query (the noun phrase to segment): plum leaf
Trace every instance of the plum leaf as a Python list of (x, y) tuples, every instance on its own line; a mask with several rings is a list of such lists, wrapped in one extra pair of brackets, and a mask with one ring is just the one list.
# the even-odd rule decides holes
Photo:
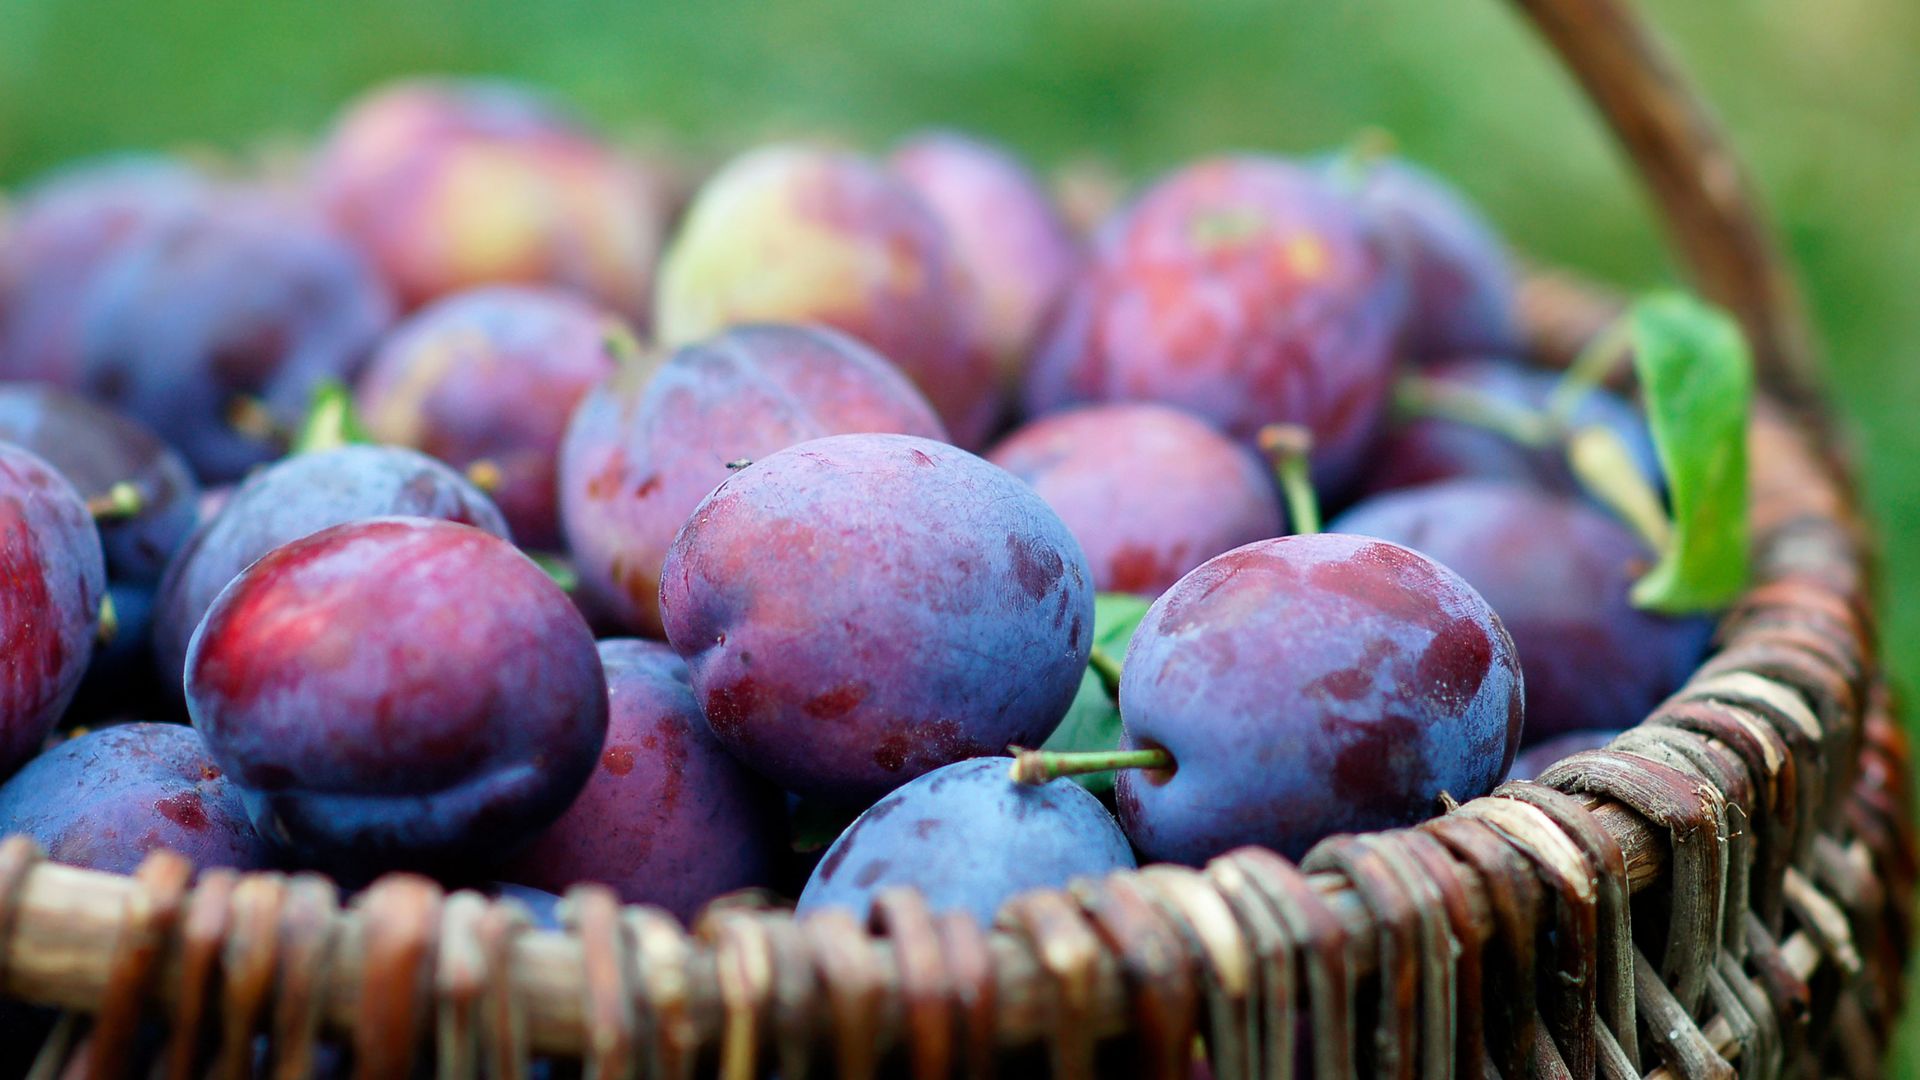
[[(1063, 720), (1041, 749), (1065, 752), (1114, 750), (1120, 745), (1122, 726), (1116, 700), (1117, 689), (1101, 671), (1101, 666), (1091, 663)], [(1093, 650), (1117, 663), (1123, 657), (1135, 631), (1151, 605), (1147, 599), (1128, 594), (1113, 593), (1096, 595)], [(1072, 778), (1097, 795), (1112, 790), (1112, 772), (1076, 776)]]
[(1673, 531), (1654, 566), (1633, 585), (1632, 600), (1640, 608), (1670, 614), (1718, 610), (1735, 598), (1747, 579), (1747, 425), (1753, 388), (1752, 355), (1736, 322), (1725, 313), (1685, 295), (1664, 292), (1639, 300), (1629, 314), (1633, 359), (1657, 453), (1668, 484)]

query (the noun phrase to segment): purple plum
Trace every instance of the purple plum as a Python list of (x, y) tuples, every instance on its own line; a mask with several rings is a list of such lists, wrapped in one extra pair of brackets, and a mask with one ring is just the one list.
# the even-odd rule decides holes
[(559, 893), (582, 881), (611, 885), (625, 902), (659, 905), (690, 923), (707, 900), (738, 889), (771, 885), (786, 841), (782, 804), (777, 790), (732, 759), (712, 735), (694, 697), (685, 663), (664, 643), (617, 638), (598, 645), (611, 700), (606, 742), (590, 781), (569, 809), (501, 873), (507, 879)]
[(1376, 830), (1412, 824), (1436, 812), (1442, 791), (1464, 801), (1487, 793), (1506, 775), (1519, 743), (1523, 716), (1522, 679), (1514, 648), (1500, 619), (1468, 582), (1428, 557), (1398, 545), (1359, 536), (1325, 533), (1264, 540), (1218, 556), (1192, 572), (1156, 601), (1134, 634), (1123, 665), (1119, 698), (1127, 749), (1163, 749), (1173, 757), (1171, 769), (1121, 771), (1114, 788), (1120, 821), (1143, 858), (1197, 865), (1236, 846), (1262, 845), (1297, 859), (1318, 840), (1336, 832)]
[(1032, 485), (1070, 528), (1086, 552), (1098, 591), (1158, 595), (1191, 569), (1219, 553), (1282, 532), (1282, 518), (1271, 477), (1253, 454), (1194, 415), (1170, 407), (1148, 404), (1085, 406), (1040, 418), (1013, 432), (987, 458)]
[(729, 475), (729, 463), (760, 458), (790, 445), (830, 434), (886, 431), (944, 440), (945, 429), (917, 389), (881, 357), (845, 334), (819, 327), (760, 325), (733, 328), (710, 340), (678, 349), (656, 372), (632, 366), (589, 394), (576, 412), (564, 443), (559, 467), (560, 501), (566, 536), (588, 596), (627, 629), (660, 636), (659, 585), (662, 564), (674, 537), (696, 505)]
[(537, 565), (506, 541), (470, 525), (396, 516), (335, 526), (272, 550), (224, 589), (191, 640), (185, 680), (189, 711), (218, 763), (238, 787), (257, 831), (304, 863), (357, 873), (386, 868), (460, 866), (501, 859), (556, 820), (583, 788), (602, 749), (607, 726), (607, 688), (591, 633), (571, 602)]
[(953, 446), (904, 435), (854, 434), (815, 439), (775, 453), (737, 472), (700, 503), (669, 549), (662, 578), (661, 607), (667, 638), (690, 665), (693, 689), (716, 736), (741, 761), (791, 791), (834, 803), (869, 801), (939, 765), (1044, 741), (1074, 698), (1092, 646), (1093, 586), (1087, 560), (1066, 526), (1033, 490), (1005, 471)]

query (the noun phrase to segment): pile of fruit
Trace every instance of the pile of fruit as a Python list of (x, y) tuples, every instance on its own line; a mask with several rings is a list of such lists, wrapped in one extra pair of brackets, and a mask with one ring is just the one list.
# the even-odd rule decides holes
[(1080, 227), (1045, 183), (1001, 148), (953, 133), (912, 137), (882, 159), (801, 143), (752, 150), (699, 180), (594, 132), (531, 91), (500, 84), (419, 81), (386, 88), (351, 107), (297, 170), (219, 169), (151, 156), (83, 163), (18, 191), (0, 236), (0, 830), (31, 835), (59, 861), (122, 873), (163, 846), (206, 866), (323, 869), (349, 888), (396, 869), (533, 900), (589, 881), (690, 919), (714, 897), (750, 888), (861, 914), (889, 886), (986, 919), (1012, 894), (1155, 860), (1197, 864), (1249, 843), (1297, 857), (1328, 834), (1410, 825), (1636, 722), (1694, 668), (1743, 573), (1745, 357), (1725, 318), (1677, 295), (1644, 300), (1563, 376), (1521, 366), (1514, 275), (1500, 239), (1443, 181), (1370, 145), (1318, 158), (1226, 156), (1181, 167)]

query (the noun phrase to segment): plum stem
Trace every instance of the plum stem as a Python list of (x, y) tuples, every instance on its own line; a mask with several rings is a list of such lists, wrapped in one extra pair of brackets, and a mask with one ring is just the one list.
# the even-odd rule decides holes
[(99, 606), (96, 633), (96, 639), (102, 645), (110, 645), (120, 630), (117, 611), (110, 593), (103, 595)]
[(1291, 424), (1269, 424), (1260, 430), (1258, 440), (1261, 451), (1269, 460), (1286, 501), (1292, 532), (1297, 535), (1308, 535), (1320, 532), (1322, 522), (1318, 499), (1311, 482), (1309, 463), (1312, 441), (1311, 433), (1303, 426)]
[(370, 443), (374, 441), (361, 424), (355, 413), (350, 393), (345, 386), (337, 381), (329, 380), (315, 387), (308, 412), (292, 442), (291, 451), (296, 454), (333, 450), (349, 445)]
[(1109, 698), (1117, 700), (1122, 670), (1122, 663), (1096, 644), (1091, 649), (1089, 655), (1089, 667), (1099, 677)]
[(469, 464), (464, 472), (467, 480), (485, 494), (491, 495), (498, 491), (504, 482), (504, 476), (498, 464), (490, 459), (482, 458)]
[(87, 510), (96, 521), (105, 522), (122, 520), (136, 516), (144, 509), (144, 500), (137, 486), (128, 480), (114, 483), (106, 492), (87, 499)]
[(638, 361), (644, 356), (645, 350), (638, 338), (622, 319), (608, 318), (603, 331), (603, 345), (618, 367), (623, 368)]
[(1557, 381), (1548, 399), (1546, 410), (1548, 415), (1563, 425), (1571, 422), (1574, 412), (1586, 396), (1603, 385), (1623, 361), (1630, 356), (1632, 337), (1631, 319), (1623, 317), (1608, 327), (1585, 346)]
[(1458, 382), (1408, 375), (1395, 386), (1395, 411), (1402, 417), (1435, 418), (1485, 429), (1528, 448), (1544, 448), (1555, 442), (1563, 431), (1551, 415), (1508, 401)]
[(564, 557), (544, 552), (526, 552), (527, 556), (564, 592), (571, 594), (579, 587), (578, 572)]
[(237, 395), (228, 402), (226, 410), (226, 422), (236, 433), (265, 442), (282, 443), (290, 442), (290, 433), (261, 399), (250, 395)]
[(1058, 778), (1127, 769), (1170, 770), (1176, 766), (1171, 753), (1163, 748), (1153, 748), (1129, 750), (1065, 752), (1009, 747), (1009, 752), (1015, 758), (1008, 774), (1015, 782), (1034, 785), (1044, 784)]
[(1595, 425), (1576, 430), (1568, 441), (1568, 463), (1583, 488), (1633, 529), (1658, 554), (1664, 554), (1673, 543), (1673, 525), (1660, 495), (1642, 471), (1622, 437), (1611, 428)]

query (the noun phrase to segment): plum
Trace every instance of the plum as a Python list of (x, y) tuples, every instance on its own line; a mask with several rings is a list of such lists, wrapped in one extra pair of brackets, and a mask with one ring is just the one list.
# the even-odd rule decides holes
[(1531, 780), (1564, 758), (1580, 752), (1604, 748), (1623, 733), (1619, 730), (1568, 732), (1536, 743), (1517, 755), (1506, 779), (1513, 780)]
[(1281, 533), (1282, 521), (1272, 479), (1253, 454), (1192, 414), (1166, 406), (1126, 403), (1082, 407), (1040, 418), (1015, 431), (991, 451), (987, 458), (1032, 485), (1075, 534), (1087, 555), (1097, 590), (1156, 596), (1196, 566), (1221, 552)]
[(0, 378), (48, 383), (76, 390), (84, 385), (85, 316), (89, 298), (104, 267), (153, 227), (197, 208), (212, 188), (207, 179), (181, 163), (155, 156), (120, 156), (69, 166), (37, 182), (21, 198), (0, 244)]
[(1010, 758), (988, 757), (949, 764), (918, 777), (869, 808), (831, 845), (799, 897), (796, 914), (841, 907), (864, 921), (877, 894), (904, 885), (920, 891), (934, 912), (966, 912), (988, 926), (1005, 900), (1029, 890), (1061, 887), (1076, 877), (1098, 877), (1135, 866), (1134, 855), (1114, 818), (1098, 800), (1076, 784), (1062, 780), (1039, 786), (1015, 782), (1009, 775)]
[(179, 684), (190, 637), (219, 592), (246, 567), (276, 547), (330, 526), (359, 519), (395, 515), (441, 518), (476, 526), (503, 537), (510, 535), (501, 514), (485, 495), (452, 468), (412, 450), (396, 447), (350, 446), (295, 456), (260, 471), (239, 486), (212, 519), (199, 528), (179, 550), (161, 581), (154, 620), (155, 657), (163, 680)]
[(667, 548), (695, 506), (729, 475), (729, 463), (760, 458), (792, 444), (827, 435), (871, 431), (945, 439), (945, 429), (919, 392), (887, 361), (845, 334), (819, 327), (756, 325), (733, 328), (707, 341), (677, 349), (657, 372), (630, 368), (591, 392), (579, 407), (565, 436), (559, 467), (560, 502), (566, 536), (588, 598), (628, 629), (660, 636), (659, 579)]
[(1411, 359), (1433, 359), (1477, 352), (1517, 350), (1524, 342), (1517, 317), (1515, 275), (1501, 238), (1473, 205), (1447, 181), (1419, 166), (1398, 158), (1363, 161), (1335, 158), (1327, 165), (1336, 183), (1351, 185), (1364, 209), (1404, 255), (1412, 294), (1407, 345)]
[(601, 751), (607, 725), (607, 688), (591, 633), (571, 602), (537, 565), (502, 538), (471, 526), (427, 518), (389, 517), (337, 525), (272, 550), (224, 588), (191, 640), (185, 682), (189, 710), (217, 762), (237, 786), (257, 832), (304, 863), (357, 873), (404, 866), (462, 866), (505, 857), (560, 816), (583, 788)]
[(501, 81), (422, 79), (391, 84), (371, 92), (344, 112), (319, 155), (314, 184), (333, 219), (368, 252), (407, 309), (474, 286), (496, 283), (551, 284), (582, 294), (644, 327), (667, 209), (667, 193), (653, 178), (554, 102), (529, 88)]
[(568, 421), (580, 398), (630, 354), (632, 335), (619, 318), (569, 294), (550, 289), (521, 286), (489, 286), (452, 296), (431, 304), (398, 328), (376, 353), (358, 387), (359, 410), (370, 432), (380, 441), (414, 447), (462, 469), (484, 460), (499, 472), (499, 483), (489, 491), (520, 544), (549, 551), (560, 546), (555, 478), (558, 449)]
[(0, 787), (0, 835), (23, 833), (32, 837), (56, 862), (113, 873), (131, 874), (149, 852), (162, 847), (187, 857), (197, 868), (230, 867), (246, 870), (266, 868), (273, 862), (271, 850), (255, 833), (232, 783), (216, 765), (200, 735), (184, 725), (138, 722), (100, 729), (66, 741), (38, 756)]
[(160, 684), (153, 651), (153, 620), (157, 590), (155, 585), (109, 580), (107, 593), (112, 609), (113, 633), (102, 633), (77, 692), (63, 717), (62, 727), (97, 725), (136, 716), (149, 720), (185, 721), (184, 712), (179, 710), (179, 687)]
[(100, 535), (109, 571), (116, 581), (151, 586), (196, 525), (199, 490), (184, 460), (145, 426), (74, 393), (44, 384), (0, 383), (0, 440), (23, 446), (53, 464), (91, 506), (112, 499), (119, 484), (137, 496), (137, 508), (129, 516), (109, 511), (101, 514)]
[(731, 758), (712, 736), (693, 696), (686, 664), (664, 643), (618, 638), (598, 644), (611, 698), (606, 743), (590, 781), (568, 810), (501, 873), (507, 879), (558, 893), (581, 881), (611, 885), (625, 902), (657, 905), (690, 922), (709, 899), (742, 888), (770, 885), (785, 844), (784, 817), (778, 791)]
[(1407, 307), (1407, 282), (1392, 249), (1350, 200), (1310, 170), (1277, 159), (1247, 156), (1215, 159), (1190, 166), (1155, 186), (1101, 232), (1086, 265), (1067, 292), (1028, 382), (1027, 405), (1037, 415), (1082, 402), (1150, 400), (1187, 407), (1248, 442), (1270, 423), (1295, 423), (1310, 429), (1316, 451), (1313, 474), (1319, 487), (1337, 493), (1353, 479), (1386, 415)]
[(1578, 730), (1617, 730), (1635, 724), (1688, 677), (1703, 654), (1713, 629), (1710, 618), (1668, 617), (1634, 608), (1628, 595), (1632, 584), (1654, 558), (1631, 529), (1584, 501), (1509, 483), (1460, 480), (1383, 495), (1358, 504), (1334, 522), (1335, 529), (1393, 540), (1441, 561), (1472, 584), (1501, 615), (1525, 670), (1529, 743)]
[[(151, 228), (102, 267), (83, 311), (83, 390), (144, 422), (185, 456), (202, 481), (228, 481), (280, 453), (283, 433), (297, 424), (316, 386), (327, 380), (351, 378), (392, 316), (391, 298), (362, 256), (306, 206), (262, 191), (234, 188), (199, 208)], [(241, 423), (234, 418), (242, 406), (263, 418)]]
[(937, 217), (909, 188), (868, 160), (849, 154), (797, 146), (773, 146), (739, 157), (711, 179), (698, 195), (661, 267), (657, 314), (660, 339), (674, 347), (707, 338), (729, 325), (760, 322), (822, 323), (850, 333), (893, 361), (922, 390), (960, 446), (976, 447), (985, 440), (1000, 411), (998, 380), (983, 335), (977, 295)]
[(1005, 148), (955, 132), (931, 131), (907, 139), (888, 157), (888, 167), (923, 198), (945, 228), (959, 260), (979, 292), (984, 322), (983, 331), (1009, 393), (1017, 393), (1044, 322), (1079, 260), (1078, 242), (1041, 181)]
[(1144, 858), (1197, 865), (1234, 847), (1257, 843), (1297, 859), (1316, 841), (1336, 832), (1375, 830), (1412, 824), (1435, 813), (1442, 791), (1463, 801), (1486, 793), (1505, 776), (1518, 746), (1523, 719), (1522, 678), (1512, 642), (1492, 608), (1458, 574), (1409, 548), (1365, 537), (1327, 533), (1263, 540), (1215, 557), (1185, 577), (1157, 600), (1135, 632), (1123, 664), (1119, 696), (1127, 750), (1155, 749), (1171, 754), (1170, 767), (1120, 772), (1114, 789), (1121, 825)]
[(811, 440), (762, 458), (725, 481), (699, 505), (671, 545), (662, 574), (661, 607), (667, 639), (688, 662), (694, 691), (715, 734), (745, 764), (796, 793), (842, 804), (870, 800), (939, 765), (1044, 741), (1070, 705), (1087, 662), (1093, 627), (1093, 586), (1087, 560), (1066, 526), (1033, 490), (1000, 468), (949, 445), (906, 435), (850, 434)]
[(107, 580), (99, 535), (81, 497), (51, 464), (23, 448), (0, 442), (0, 775), (9, 772), (36, 751), (74, 697), (92, 651)]
[[(1369, 494), (1455, 479), (1501, 480), (1528, 484), (1546, 491), (1575, 494), (1582, 489), (1570, 469), (1564, 439), (1534, 448), (1489, 428), (1437, 415), (1420, 415), (1398, 422), (1378, 444), (1362, 485)], [(1459, 391), (1498, 409), (1511, 407), (1542, 416), (1561, 381), (1558, 374), (1525, 368), (1510, 360), (1471, 356), (1438, 363), (1421, 370), (1421, 377), (1443, 392)], [(1645, 419), (1632, 404), (1601, 388), (1586, 392), (1564, 423), (1568, 430), (1600, 425), (1613, 431), (1626, 446), (1645, 477), (1658, 488), (1664, 485), (1662, 470)]]

